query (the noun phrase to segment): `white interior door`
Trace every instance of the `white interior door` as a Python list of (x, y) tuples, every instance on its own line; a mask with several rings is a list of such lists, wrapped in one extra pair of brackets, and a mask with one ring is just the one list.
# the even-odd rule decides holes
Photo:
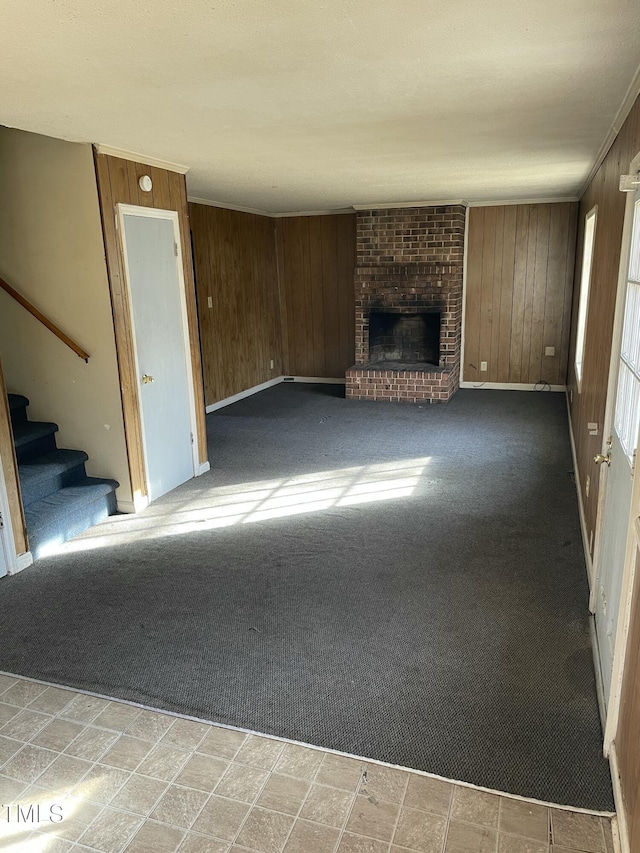
[(154, 500), (194, 476), (194, 413), (193, 390), (188, 347), (188, 332), (176, 212), (124, 206), (120, 208), (123, 247), (129, 292), (138, 379), (144, 451), (149, 500)]
[(611, 688), (613, 664), (620, 606), (632, 493), (633, 477), (640, 421), (640, 192), (636, 192), (628, 260), (621, 335), (616, 367), (617, 373), (612, 429), (608, 447), (610, 466), (606, 480), (595, 612), (596, 629), (605, 700), (608, 702)]

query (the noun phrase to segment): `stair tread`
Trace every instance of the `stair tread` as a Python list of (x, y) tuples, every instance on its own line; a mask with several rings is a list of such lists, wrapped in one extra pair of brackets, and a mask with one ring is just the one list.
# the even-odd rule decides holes
[(7, 395), (9, 403), (10, 411), (28, 407), (30, 403), (29, 399), (22, 395), (18, 394), (9, 394)]
[(68, 486), (42, 498), (25, 508), (25, 516), (28, 528), (30, 520), (43, 516), (54, 516), (56, 510), (71, 511), (77, 505), (90, 502), (116, 489), (119, 484), (114, 480), (88, 477), (73, 486)]
[(27, 421), (25, 423), (14, 425), (13, 431), (14, 439), (14, 446), (19, 447), (37, 439), (52, 435), (58, 431), (58, 424), (47, 422), (39, 422)]
[(76, 450), (59, 449), (19, 464), (18, 468), (21, 482), (30, 483), (34, 480), (58, 475), (78, 465), (84, 464), (89, 458), (87, 452)]
[(82, 532), (115, 511), (115, 490), (119, 484), (114, 480), (95, 478), (86, 478), (77, 484), (59, 490), (25, 507), (25, 517), (30, 547), (35, 559), (53, 552), (64, 542)]

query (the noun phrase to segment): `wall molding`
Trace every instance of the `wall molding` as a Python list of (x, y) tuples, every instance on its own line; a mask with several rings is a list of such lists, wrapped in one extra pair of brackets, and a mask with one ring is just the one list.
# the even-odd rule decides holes
[(629, 844), (629, 839), (628, 826), (625, 803), (621, 785), (618, 760), (615, 741), (611, 745), (609, 755), (609, 759), (616, 810), (616, 819), (613, 823), (614, 833), (614, 848), (618, 842), (618, 849), (619, 853), (632, 853)]
[(103, 154), (162, 169), (182, 174), (186, 174), (190, 167), (174, 163), (157, 158), (121, 149), (100, 143), (95, 143), (94, 148), (97, 153)]
[(379, 202), (363, 204), (353, 204), (352, 209), (356, 211), (371, 210), (395, 209), (442, 206), (446, 206), (461, 205), (468, 206), (468, 202), (460, 197), (456, 199), (423, 200), (396, 202)]
[(210, 413), (239, 401), (260, 392), (261, 391), (279, 384), (285, 379), (282, 375), (271, 380), (264, 382), (236, 394), (206, 406), (206, 414)]
[[(277, 212), (188, 195), (188, 203), (198, 204), (276, 219), (300, 217), (341, 215), (368, 210), (384, 210), (427, 207), (462, 205), (468, 208), (473, 207), (482, 207), (545, 204), (576, 202), (580, 200), (580, 196), (552, 197), (513, 199), (468, 201), (464, 199), (449, 199), (425, 201), (401, 202), (377, 202), (369, 204), (355, 204), (349, 207), (336, 209)], [(149, 165), (157, 165), (143, 160), (136, 162), (145, 162)], [(112, 156), (125, 156), (126, 152), (120, 154)], [(131, 160), (136, 155), (128, 155)]]
[(207, 414), (218, 410), (274, 386), (278, 384), (296, 382), (300, 383), (319, 384), (345, 384), (346, 380), (342, 378), (310, 377), (300, 376), (282, 375), (278, 377), (250, 388), (205, 407)]
[(587, 577), (589, 585), (591, 591), (593, 584), (593, 562), (590, 551), (584, 506), (582, 495), (575, 442), (571, 417), (571, 412), (568, 393), (566, 393), (566, 398), (569, 434), (571, 447), (574, 478), (578, 502), (580, 525), (585, 559), (587, 570)]
[(566, 392), (566, 385), (551, 385), (547, 387), (539, 388), (540, 383), (510, 383), (484, 382), (464, 381), (460, 383), (460, 387), (479, 390), (503, 390), (526, 391), (532, 391), (540, 393), (550, 392)]
[(618, 111), (608, 132), (597, 154), (592, 167), (580, 190), (580, 199), (584, 195), (604, 161), (637, 99), (640, 94), (640, 66), (639, 66), (629, 86)]
[(32, 565), (34, 561), (31, 550), (16, 556), (15, 559), (14, 564), (10, 572), (11, 575), (17, 574), (26, 568)]
[(146, 508), (150, 504), (148, 496), (144, 495), (137, 495), (131, 500), (117, 500), (117, 508), (118, 512), (128, 514), (136, 513)]
[(346, 378), (309, 377), (307, 376), (293, 376), (285, 375), (281, 380), (285, 382), (295, 382), (313, 384), (346, 384)]
[(226, 202), (222, 202), (214, 200), (188, 195), (187, 200), (189, 203), (198, 204), (206, 206), (224, 209), (250, 214), (268, 217), (272, 217), (275, 215), (268, 211), (260, 209), (242, 206)]
[(577, 202), (580, 200), (580, 196), (568, 196), (566, 197), (548, 197), (516, 199), (509, 199), (485, 201), (471, 201), (467, 202), (467, 207), (489, 207), (493, 206), (497, 207), (519, 205), (550, 204), (558, 203)]
[(351, 207), (335, 209), (315, 210), (280, 212), (269, 211), (264, 209), (255, 208), (193, 196), (188, 196), (188, 203), (198, 204), (250, 214), (262, 216), (274, 219), (315, 216), (328, 216), (349, 214), (353, 214), (355, 208)]

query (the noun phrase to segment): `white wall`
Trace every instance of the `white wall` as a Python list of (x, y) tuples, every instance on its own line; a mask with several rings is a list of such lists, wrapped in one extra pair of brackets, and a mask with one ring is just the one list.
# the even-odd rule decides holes
[(131, 495), (109, 291), (91, 145), (83, 145), (0, 127), (0, 275), (91, 355), (87, 364), (0, 289), (0, 349), (8, 391), (23, 394), (31, 400), (30, 419), (53, 421), (59, 425), (58, 447), (84, 449), (90, 456), (86, 469), (91, 476), (110, 477), (119, 481), (118, 500), (131, 500)]

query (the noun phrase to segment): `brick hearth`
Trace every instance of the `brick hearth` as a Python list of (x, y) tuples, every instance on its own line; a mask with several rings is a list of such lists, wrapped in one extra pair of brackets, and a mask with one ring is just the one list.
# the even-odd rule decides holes
[[(462, 307), (462, 283), (465, 216), (464, 205), (383, 210), (359, 212), (357, 218), (357, 264), (354, 277), (356, 305), (356, 364), (346, 372), (346, 393), (348, 398), (391, 401), (420, 402), (448, 401), (459, 387)], [(376, 311), (407, 314), (440, 311), (440, 329), (439, 364), (381, 361), (371, 362), (369, 358), (369, 322), (371, 313)]]

